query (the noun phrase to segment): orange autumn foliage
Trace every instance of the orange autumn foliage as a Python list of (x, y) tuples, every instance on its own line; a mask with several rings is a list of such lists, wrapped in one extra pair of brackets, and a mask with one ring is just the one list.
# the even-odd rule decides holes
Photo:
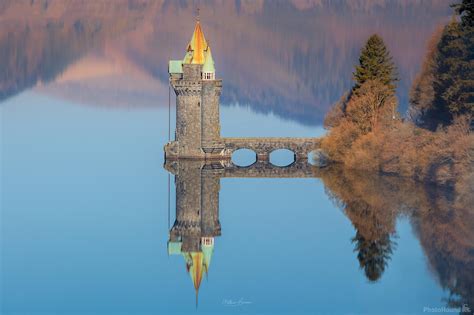
[(469, 128), (470, 117), (458, 117), (451, 126), (433, 132), (419, 128), (409, 123), (396, 122), (393, 127), (363, 134), (357, 134), (357, 128), (353, 123), (345, 121), (337, 127), (332, 129), (322, 143), (322, 147), (333, 161), (343, 163), (347, 168), (394, 174), (413, 178), (417, 180), (433, 182), (445, 185), (455, 185), (458, 181), (473, 187), (474, 169), (474, 136)]
[(322, 149), (326, 151), (332, 161), (344, 164), (346, 168), (368, 171), (395, 174), (413, 178), (417, 180), (452, 186), (461, 185), (474, 187), (474, 136), (469, 128), (473, 117), (466, 115), (457, 117), (451, 125), (434, 132), (420, 128), (409, 122), (403, 122), (398, 119), (393, 119), (391, 110), (396, 102), (395, 98), (392, 94), (380, 95), (384, 89), (373, 82), (365, 91), (362, 86), (360, 95), (352, 97), (347, 104), (345, 113), (330, 131), (321, 144)]

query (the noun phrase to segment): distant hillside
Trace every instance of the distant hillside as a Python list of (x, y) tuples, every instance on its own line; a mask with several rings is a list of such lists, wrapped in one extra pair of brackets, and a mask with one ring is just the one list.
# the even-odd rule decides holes
[[(449, 18), (449, 3), (443, 0), (357, 1), (338, 2), (326, 0), (278, 1), (236, 1), (214, 0), (201, 2), (201, 19), (204, 31), (213, 49), (218, 75), (224, 80), (223, 103), (248, 103), (254, 110), (266, 112), (271, 111), (283, 117), (309, 124), (318, 124), (328, 108), (350, 85), (350, 72), (357, 60), (360, 48), (370, 34), (377, 32), (383, 36), (398, 65), (401, 79), (399, 91), (403, 109), (406, 109), (408, 89), (421, 61), (425, 43), (436, 26)], [(52, 82), (69, 66), (92, 51), (99, 52), (106, 46), (120, 52), (129, 63), (146, 72), (152, 77), (167, 85), (167, 61), (171, 58), (182, 58), (193, 28), (195, 9), (191, 2), (183, 1), (120, 0), (104, 1), (59, 0), (3, 0), (0, 5), (0, 98), (7, 97), (42, 82)]]
[[(89, 1), (82, 2), (76, 1), (2, 1), (0, 5), (0, 100), (4, 99), (33, 86), (39, 82), (48, 83), (52, 81), (73, 62), (92, 49), (101, 47), (105, 40), (114, 38), (118, 35), (135, 28), (144, 17), (145, 9), (140, 9), (136, 14), (125, 5), (129, 1), (122, 1), (122, 5), (101, 5), (97, 2)], [(120, 19), (119, 16), (126, 16), (126, 19)], [(116, 7), (115, 13), (111, 8)]]

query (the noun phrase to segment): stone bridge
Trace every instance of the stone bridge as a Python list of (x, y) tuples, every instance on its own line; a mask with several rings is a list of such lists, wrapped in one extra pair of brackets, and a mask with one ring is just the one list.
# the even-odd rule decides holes
[(254, 151), (257, 157), (257, 161), (268, 161), (271, 152), (281, 149), (286, 149), (292, 151), (295, 157), (295, 161), (307, 160), (309, 153), (319, 148), (320, 146), (320, 138), (300, 138), (278, 137), (272, 138), (222, 138), (225, 148), (225, 156), (231, 156), (236, 151), (240, 149), (248, 149)]

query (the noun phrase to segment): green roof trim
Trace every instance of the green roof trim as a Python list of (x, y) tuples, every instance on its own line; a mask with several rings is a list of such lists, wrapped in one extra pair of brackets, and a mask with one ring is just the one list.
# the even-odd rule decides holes
[(171, 255), (177, 255), (181, 254), (181, 252), (182, 242), (168, 242), (168, 254)]
[(183, 73), (182, 66), (183, 61), (181, 60), (170, 60), (169, 63), (169, 74), (181, 74)]
[(209, 268), (213, 252), (214, 246), (215, 245), (209, 246), (202, 245), (201, 248), (204, 255), (204, 263), (206, 266), (206, 268)]
[(215, 70), (214, 61), (212, 57), (211, 49), (212, 48), (208, 47), (205, 60), (202, 71), (208, 73), (215, 73)]

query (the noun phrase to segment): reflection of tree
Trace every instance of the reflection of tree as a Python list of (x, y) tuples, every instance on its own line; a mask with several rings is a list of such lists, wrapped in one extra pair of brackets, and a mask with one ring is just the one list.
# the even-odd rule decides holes
[(395, 217), (385, 208), (380, 208), (376, 205), (372, 205), (362, 200), (356, 200), (346, 203), (345, 213), (351, 220), (356, 230), (356, 235), (351, 241), (356, 244), (354, 251), (357, 252), (357, 256), (360, 266), (364, 271), (366, 276), (369, 281), (377, 281), (383, 273), (391, 256), (394, 245), (393, 241)]
[[(463, 203), (470, 198), (463, 198), (465, 191), (454, 194), (450, 192), (444, 192), (437, 190), (430, 190), (429, 195), (433, 197), (427, 207), (418, 212), (413, 221), (416, 230), (429, 262), (430, 266), (442, 287), (448, 290), (450, 294), (447, 300), (448, 307), (461, 307), (466, 303), (472, 310), (474, 306), (474, 213), (471, 203)], [(468, 189), (467, 193), (472, 194)]]
[(395, 218), (400, 215), (408, 215), (425, 253), (430, 268), (442, 287), (448, 290), (449, 296), (446, 302), (449, 307), (461, 307), (465, 304), (474, 309), (474, 211), (472, 210), (473, 194), (472, 176), (465, 176), (456, 183), (455, 189), (446, 189), (423, 185), (408, 179), (390, 176), (354, 172), (335, 167), (318, 172), (318, 176), (322, 178), (328, 194), (350, 219), (357, 232), (353, 240), (360, 265), (370, 281), (376, 281), (383, 274), (394, 248)]
[(359, 260), (360, 268), (364, 270), (366, 276), (369, 281), (377, 281), (382, 275), (391, 257), (395, 244), (394, 240), (396, 212), (394, 207), (388, 203), (380, 189), (390, 189), (390, 185), (380, 185), (380, 178), (376, 176), (360, 175), (361, 174), (345, 172), (339, 169), (333, 169), (328, 172), (324, 172), (322, 177), (331, 197), (335, 200), (351, 221), (356, 230), (356, 234), (352, 241), (355, 245), (354, 251), (357, 252), (357, 259)]
[(355, 249), (358, 253), (357, 257), (361, 268), (363, 268), (367, 279), (374, 282), (378, 280), (384, 272), (387, 265), (387, 262), (390, 258), (392, 253), (393, 243), (389, 234), (385, 234), (382, 238), (375, 240), (367, 239), (358, 231), (352, 241), (356, 244)]

